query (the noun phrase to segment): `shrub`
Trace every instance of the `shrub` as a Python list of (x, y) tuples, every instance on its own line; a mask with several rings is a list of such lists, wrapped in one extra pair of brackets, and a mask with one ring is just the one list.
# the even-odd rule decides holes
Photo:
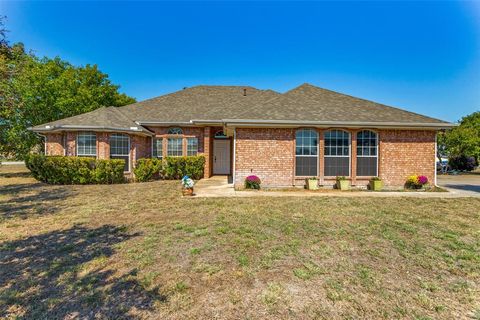
[(421, 188), (428, 183), (428, 179), (426, 176), (422, 175), (412, 175), (408, 177), (406, 183), (405, 182), (405, 187), (411, 189), (419, 189)]
[(135, 180), (140, 182), (144, 182), (149, 181), (155, 178), (159, 178), (160, 174), (162, 170), (162, 160), (155, 158), (143, 158), (137, 160), (135, 167), (133, 171), (135, 176)]
[(261, 182), (260, 178), (254, 175), (249, 175), (251, 176), (246, 177), (245, 182), (245, 188), (248, 189), (260, 189)]
[(477, 164), (475, 157), (460, 155), (461, 156), (456, 156), (449, 158), (449, 164), (451, 168), (455, 170), (466, 171), (470, 171), (474, 170)]
[(168, 179), (180, 179), (184, 176), (187, 175), (196, 180), (201, 179), (204, 174), (205, 156), (185, 156), (183, 157), (167, 157), (164, 159), (162, 172), (163, 178)]
[(52, 184), (107, 184), (124, 182), (124, 160), (119, 159), (103, 160), (98, 160), (94, 158), (57, 156), (45, 156), (36, 154), (32, 154), (27, 156), (25, 161), (27, 168), (31, 171), (34, 178), (40, 181)]

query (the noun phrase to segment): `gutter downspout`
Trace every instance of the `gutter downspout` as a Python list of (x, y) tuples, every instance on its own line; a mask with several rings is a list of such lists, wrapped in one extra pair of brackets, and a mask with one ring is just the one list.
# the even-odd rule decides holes
[(235, 167), (236, 159), (236, 128), (234, 128), (233, 137), (233, 172), (232, 176), (233, 186), (235, 189), (236, 173), (236, 165)]

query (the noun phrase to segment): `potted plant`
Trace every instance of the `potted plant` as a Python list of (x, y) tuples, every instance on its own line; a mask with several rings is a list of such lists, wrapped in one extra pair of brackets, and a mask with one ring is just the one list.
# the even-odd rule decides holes
[(381, 190), (383, 187), (383, 181), (378, 177), (374, 177), (370, 179), (370, 189), (374, 191), (381, 191)]
[(337, 176), (336, 179), (336, 188), (342, 190), (349, 190), (350, 185), (350, 181), (344, 176)]
[(315, 177), (311, 177), (306, 179), (306, 185), (308, 190), (318, 190), (318, 179)]
[(424, 187), (428, 184), (428, 179), (426, 176), (422, 175), (412, 175), (407, 178), (407, 180), (404, 186), (408, 189), (420, 189)]
[(260, 188), (261, 182), (260, 178), (254, 175), (249, 175), (251, 176), (246, 177), (245, 182), (245, 188), (248, 189), (252, 189), (259, 190)]
[(193, 196), (194, 182), (188, 175), (185, 175), (182, 179), (181, 181), (182, 185), (182, 194), (185, 196)]

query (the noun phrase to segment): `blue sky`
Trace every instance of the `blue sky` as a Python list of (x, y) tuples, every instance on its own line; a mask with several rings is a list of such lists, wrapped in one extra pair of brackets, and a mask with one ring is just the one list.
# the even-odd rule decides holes
[(455, 122), (462, 116), (480, 109), (480, 2), (243, 2), (191, 2), (164, 3), (160, 2), (0, 2), (0, 14), (8, 17), (9, 39), (13, 42), (20, 41), (41, 56), (58, 56), (77, 65), (96, 64), (126, 93), (140, 100), (199, 84), (227, 84), (250, 85), (265, 89), (269, 88), (283, 92), (305, 82), (326, 88)]

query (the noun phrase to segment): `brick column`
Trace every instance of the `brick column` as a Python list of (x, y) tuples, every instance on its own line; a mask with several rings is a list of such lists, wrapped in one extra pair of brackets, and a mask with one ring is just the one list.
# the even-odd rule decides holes
[(97, 133), (97, 147), (98, 149), (97, 154), (97, 158), (100, 159), (110, 159), (110, 149), (109, 138), (109, 134), (105, 132), (100, 132), (102, 133)]
[(205, 161), (204, 174), (204, 178), (209, 178), (211, 175), (211, 128), (209, 127), (205, 127), (204, 130), (204, 151)]
[(351, 184), (354, 185), (356, 184), (356, 178), (357, 172), (356, 174), (357, 164), (357, 132), (356, 130), (352, 130), (350, 131), (351, 137), (351, 172), (350, 170), (351, 176)]
[(76, 137), (77, 133), (75, 132), (66, 132), (66, 155), (69, 156), (76, 156)]
[(318, 130), (319, 136), (319, 150), (318, 155), (319, 153), (319, 166), (318, 170), (319, 170), (318, 174), (319, 178), (319, 183), (320, 185), (324, 185), (324, 130)]

